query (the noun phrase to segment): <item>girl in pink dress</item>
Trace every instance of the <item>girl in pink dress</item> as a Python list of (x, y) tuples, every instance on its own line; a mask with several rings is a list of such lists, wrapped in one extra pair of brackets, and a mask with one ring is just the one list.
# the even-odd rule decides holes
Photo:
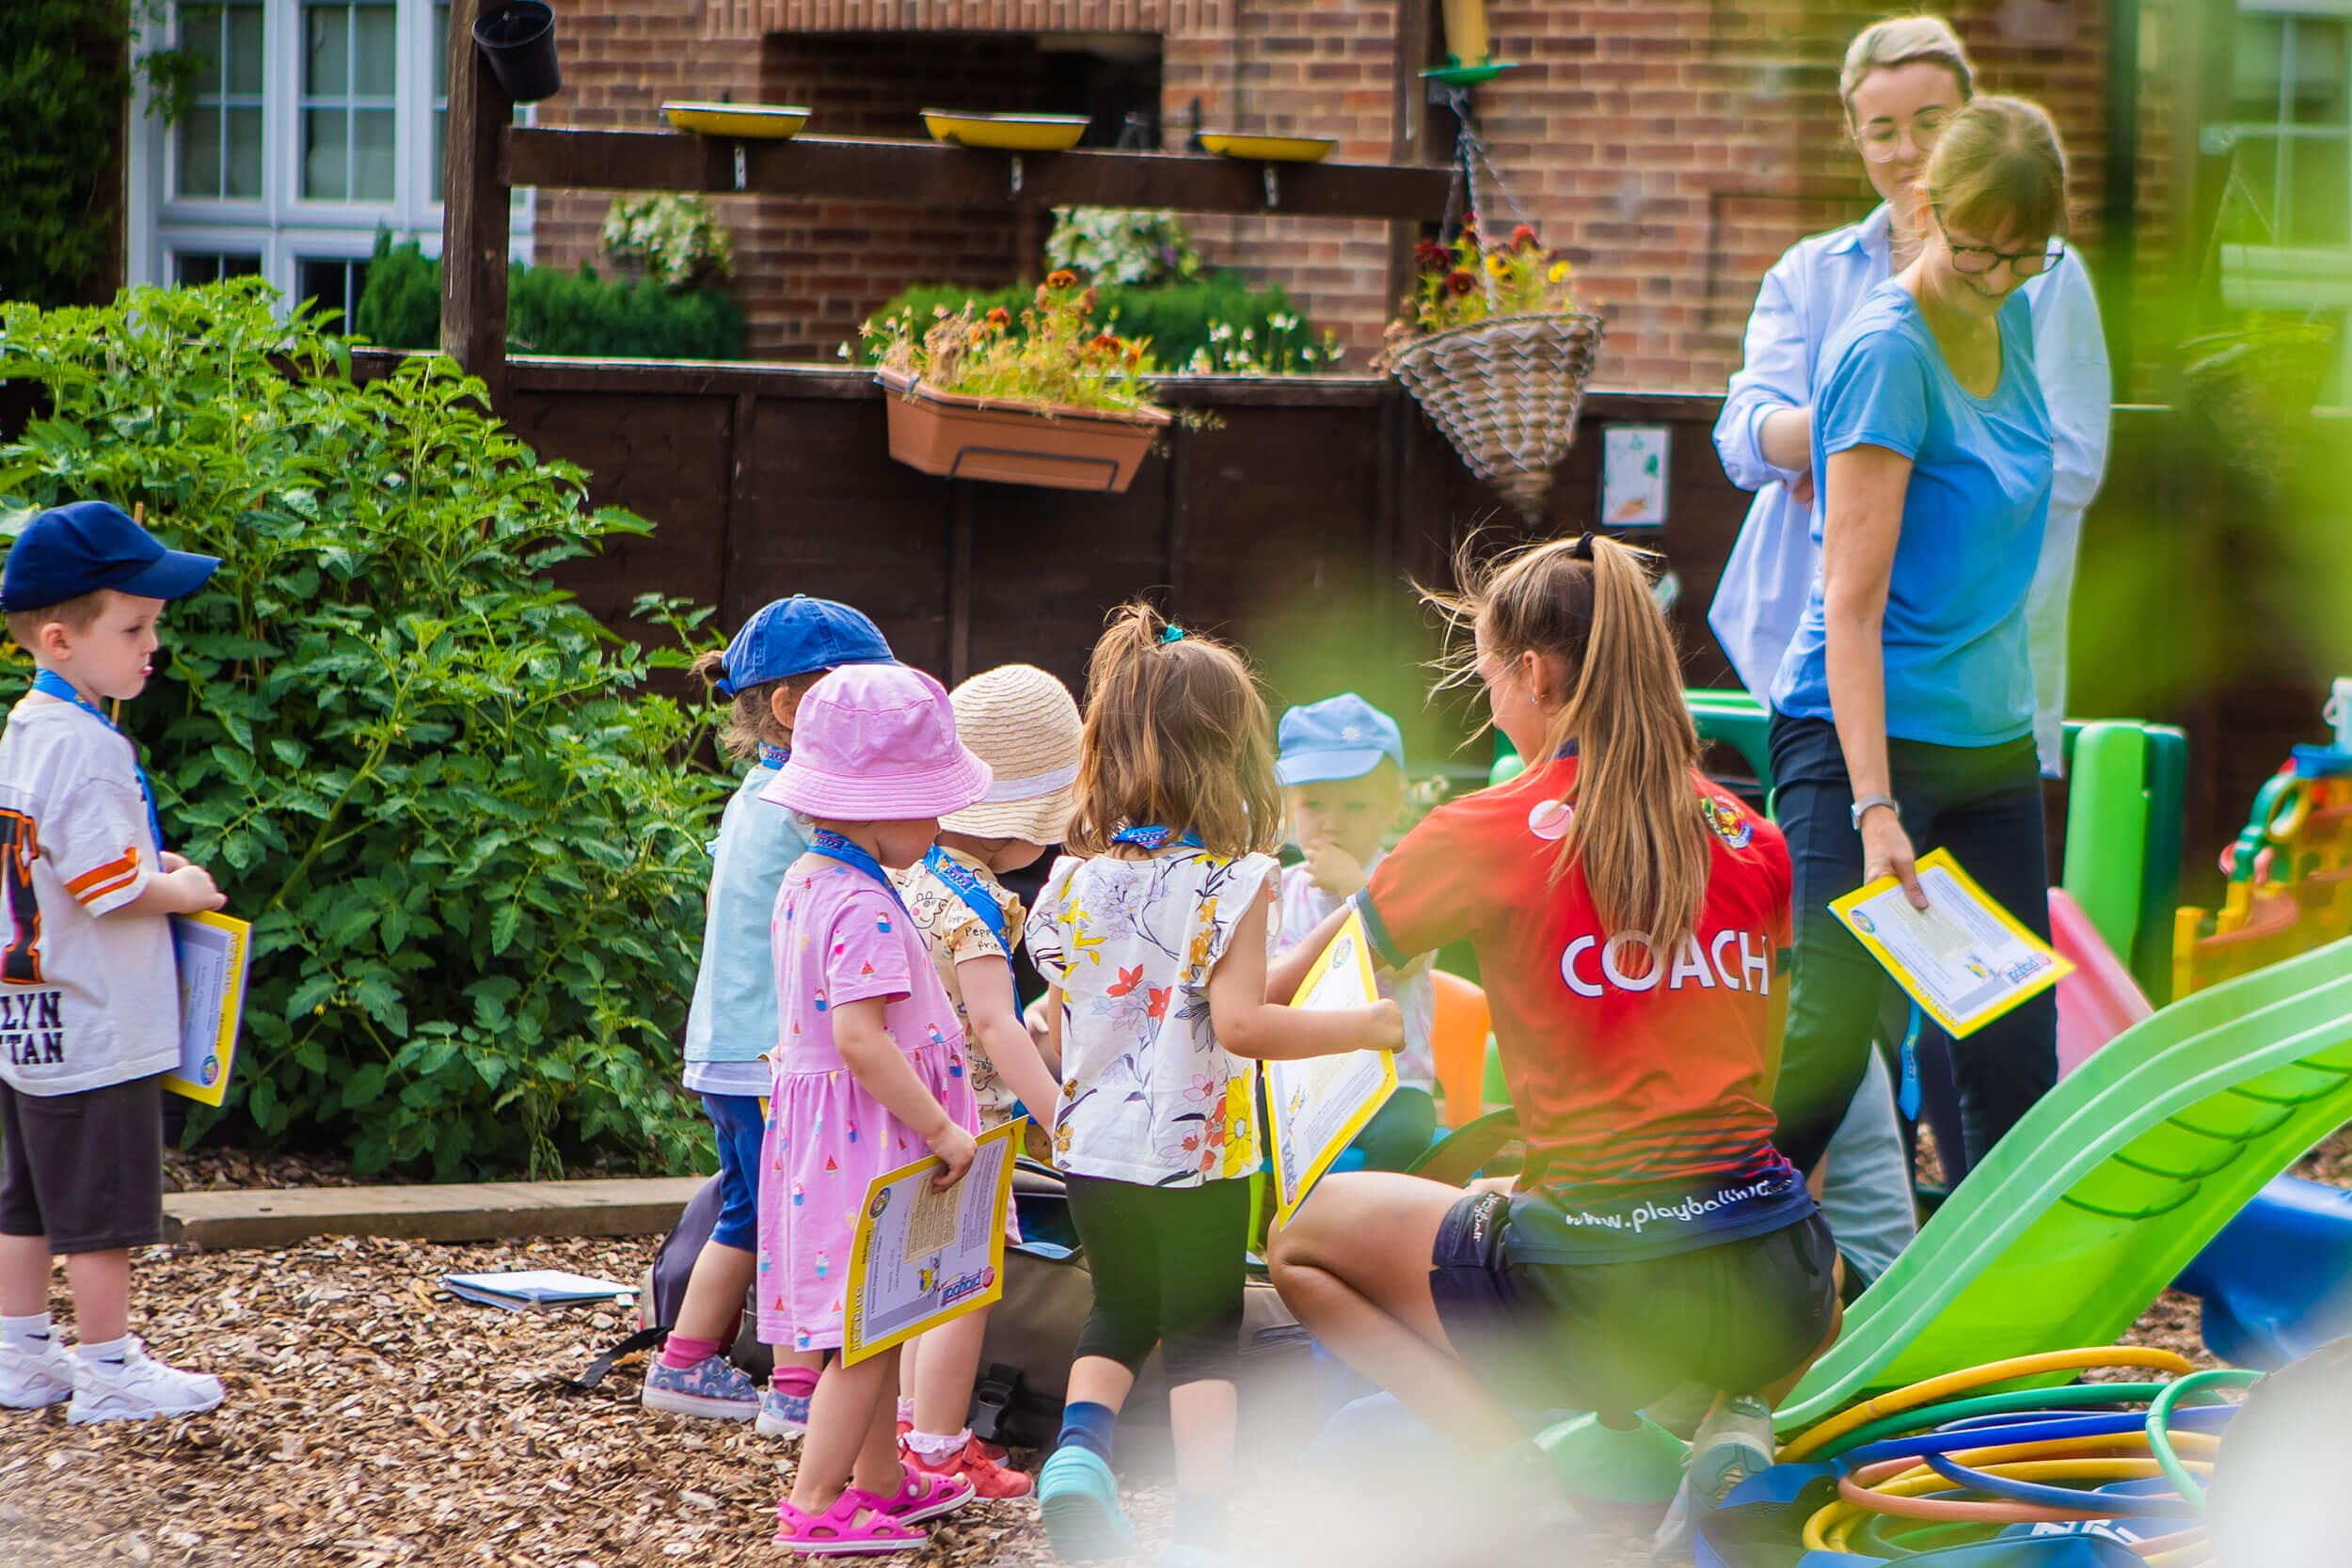
[(958, 1018), (912, 921), (884, 872), (916, 863), (937, 836), (938, 817), (978, 801), (991, 784), (990, 768), (959, 742), (948, 696), (931, 677), (900, 665), (858, 665), (835, 669), (802, 701), (791, 757), (762, 797), (812, 818), (811, 848), (785, 876), (771, 927), (781, 1030), (758, 1196), (758, 1327), (763, 1339), (781, 1348), (834, 1353), (818, 1379), (792, 1491), (779, 1505), (776, 1543), (813, 1556), (917, 1550), (928, 1537), (916, 1525), (971, 1500), (969, 1481), (902, 1468), (894, 1424), (898, 1353), (893, 1348), (849, 1367), (840, 1362), (849, 1260), (859, 1210), (873, 1179), (930, 1153), (945, 1166), (933, 1184), (942, 1191), (961, 1180), (974, 1159), (979, 1120)]

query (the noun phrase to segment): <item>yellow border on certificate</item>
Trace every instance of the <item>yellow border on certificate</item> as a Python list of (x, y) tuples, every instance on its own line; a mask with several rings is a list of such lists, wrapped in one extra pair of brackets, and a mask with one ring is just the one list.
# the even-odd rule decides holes
[(993, 1212), (999, 1216), (989, 1255), (993, 1282), (987, 1291), (955, 1303), (947, 1310), (921, 1319), (877, 1342), (866, 1343), (862, 1338), (863, 1295), (870, 1252), (874, 1243), (873, 1202), (882, 1189), (939, 1164), (930, 1156), (876, 1178), (866, 1194), (852, 1244), (844, 1313), (843, 1363), (850, 1366), (1002, 1298), (1004, 1285), (1005, 1229), (1001, 1217), (1010, 1198), (1014, 1167), (1026, 1117), (1020, 1117), (977, 1134), (975, 1143), (1005, 1142), (1008, 1146), (1000, 1169)]
[[(1261, 1088), (1266, 1108), (1269, 1154), (1273, 1166), (1277, 1226), (1286, 1225), (1305, 1201), (1327, 1168), (1373, 1118), (1398, 1086), (1393, 1053), (1383, 1053), (1384, 1092), (1348, 1120), (1331, 1140), (1312, 1157), (1296, 1185), (1297, 1200), (1285, 1204), (1282, 1195), (1289, 1190), (1281, 1152), (1282, 1141), (1274, 1123), (1279, 1113), (1268, 1064), (1260, 1063)], [(1313, 988), (1317, 979), (1330, 967), (1340, 944), (1353, 938), (1364, 995), (1377, 997), (1367, 935), (1359, 912), (1353, 910), (1311, 968), (1290, 1005), (1295, 1007)]]
[(2074, 970), (2074, 966), (2022, 924), (2010, 911), (1984, 893), (1945, 848), (1939, 848), (1916, 859), (1916, 870), (1942, 869), (2023, 944), (2051, 959), (2051, 966), (2040, 977), (1996, 1004), (1964, 1020), (1954, 1020), (1928, 997), (1903, 967), (1873, 935), (1855, 927), (1851, 915), (1857, 905), (1898, 885), (1898, 879), (1890, 874), (1832, 902), (1829, 908), (1915, 1002), (1953, 1039), (1963, 1038), (2051, 987)]
[(216, 1024), (215, 1049), (222, 1066), (215, 1081), (209, 1086), (185, 1079), (175, 1072), (164, 1075), (164, 1087), (192, 1100), (215, 1107), (222, 1105), (234, 1064), (234, 1053), (244, 1008), (249, 958), (251, 924), (212, 911), (173, 916), (228, 933), (231, 943), (224, 974), (221, 1012)]

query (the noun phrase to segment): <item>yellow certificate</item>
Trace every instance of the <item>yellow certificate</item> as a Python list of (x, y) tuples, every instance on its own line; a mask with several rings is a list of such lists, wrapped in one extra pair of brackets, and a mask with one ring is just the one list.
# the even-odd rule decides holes
[(228, 1085), (242, 1017), (249, 955), (250, 924), (215, 912), (172, 915), (171, 923), (180, 989), (181, 1057), (177, 1068), (164, 1077), (165, 1087), (215, 1108), (222, 1103)]
[(942, 1193), (931, 1190), (940, 1162), (930, 1157), (877, 1178), (868, 1191), (853, 1239), (845, 1310), (843, 1362), (850, 1365), (997, 1300), (1001, 1297), (1005, 1224), (1016, 1155), (1026, 1118), (1019, 1118), (977, 1135), (977, 1152), (962, 1181)]
[[(1278, 1224), (1287, 1224), (1327, 1168), (1365, 1127), (1398, 1085), (1392, 1053), (1368, 1050), (1321, 1057), (1261, 1063), (1273, 1154)], [(1317, 1010), (1365, 1007), (1378, 1000), (1361, 915), (1352, 912), (1315, 963), (1290, 1006)]]
[(1886, 876), (1833, 902), (1830, 908), (1929, 1017), (1957, 1040), (2058, 982), (2073, 967), (1988, 895), (1956, 863), (1947, 850), (1938, 849), (1917, 859), (1917, 879), (1930, 905), (1926, 911), (1914, 910), (1897, 879)]

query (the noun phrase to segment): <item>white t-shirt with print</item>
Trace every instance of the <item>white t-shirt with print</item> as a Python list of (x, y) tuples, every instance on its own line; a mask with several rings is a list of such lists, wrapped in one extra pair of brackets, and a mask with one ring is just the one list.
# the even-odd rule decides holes
[(1051, 871), (1025, 928), (1025, 941), (1041, 974), (1062, 989), (1062, 1092), (1056, 1110), (1055, 1164), (1064, 1173), (1180, 1188), (1251, 1174), (1261, 1164), (1262, 1142), (1256, 1121), (1254, 1063), (1224, 1051), (1213, 1033), (1206, 987), (1235, 926), (1279, 871), (1271, 856), (1251, 853), (1235, 859), (1191, 850), (1136, 860), (1062, 857)]
[(0, 952), (0, 1078), (19, 1093), (44, 1096), (85, 1091), (171, 1069), (179, 1061), (180, 1015), (177, 972), (168, 917), (109, 914), (138, 897), (157, 869), (157, 852), (130, 741), (103, 721), (67, 703), (35, 696), (19, 702), (0, 735), (0, 884), (5, 891), (7, 945)]

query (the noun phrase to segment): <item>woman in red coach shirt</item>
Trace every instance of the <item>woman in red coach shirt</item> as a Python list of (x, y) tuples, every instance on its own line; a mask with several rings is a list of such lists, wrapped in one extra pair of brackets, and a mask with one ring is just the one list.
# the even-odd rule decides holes
[[(1784, 988), (1773, 956), (1788, 944), (1790, 864), (1779, 832), (1703, 777), (1670, 636), (1636, 550), (1591, 535), (1537, 546), (1496, 564), (1463, 563), (1458, 595), (1428, 595), (1471, 641), (1496, 724), (1534, 765), (1515, 781), (1440, 807), (1404, 838), (1355, 901), (1375, 951), (1391, 967), (1459, 939), (1474, 943), (1529, 1163), (1521, 1177), (1470, 1192), (1386, 1172), (1331, 1176), (1272, 1244), (1272, 1275), (1286, 1303), (1314, 1336), (1465, 1450), (1513, 1450), (1531, 1479), (1546, 1474), (1496, 1389), (1522, 1408), (1569, 1406), (1628, 1416), (1692, 1379), (1724, 1391), (1695, 1441), (1684, 1511), (1708, 1507), (1772, 1454), (1769, 1406), (1836, 1333), (1835, 1248), (1800, 1176), (1772, 1146), (1771, 1094)], [(1343, 910), (1274, 969), (1271, 994), (1288, 995), (1344, 917)]]

